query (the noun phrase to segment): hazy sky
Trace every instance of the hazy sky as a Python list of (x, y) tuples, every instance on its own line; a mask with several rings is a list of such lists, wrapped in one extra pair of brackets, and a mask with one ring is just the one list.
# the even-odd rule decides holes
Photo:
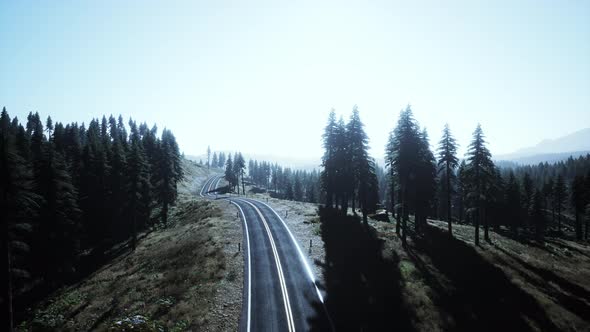
[(185, 154), (202, 154), (209, 143), (214, 150), (237, 150), (294, 157), (317, 158), (322, 154), (320, 137), (331, 107), (347, 118), (354, 104), (358, 105), (375, 156), (382, 157), (388, 134), (395, 125), (399, 111), (410, 102), (421, 125), (428, 128), (432, 144), (439, 139), (443, 125), (447, 121), (464, 149), (477, 123), (481, 122), (493, 154), (505, 153), (590, 126), (590, 1), (353, 1), (275, 1), (224, 1), (0, 1), (0, 104), (23, 121), (30, 110), (63, 122), (82, 121), (105, 114), (120, 114), (173, 130)]

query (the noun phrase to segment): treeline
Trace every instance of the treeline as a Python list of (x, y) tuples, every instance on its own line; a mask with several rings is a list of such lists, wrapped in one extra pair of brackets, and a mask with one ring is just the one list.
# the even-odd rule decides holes
[[(509, 211), (515, 220), (520, 214), (522, 219), (527, 219), (526, 210), (534, 207), (535, 199), (542, 212), (531, 212), (534, 213), (551, 214), (551, 225), (556, 226), (558, 234), (562, 232), (562, 213), (567, 212), (575, 217), (574, 227), (577, 239), (588, 238), (588, 222), (590, 222), (590, 154), (576, 158), (570, 157), (566, 160), (551, 164), (547, 163), (540, 163), (536, 165), (519, 166), (514, 168), (502, 169), (503, 178), (508, 179), (506, 187), (510, 189), (513, 200), (520, 196), (520, 207), (515, 204), (508, 204)], [(585, 231), (582, 230), (585, 223)]]
[[(209, 168), (217, 168), (222, 169), (225, 167), (227, 158), (225, 153), (223, 152), (219, 152), (219, 153), (214, 151), (211, 160), (211, 150), (209, 146), (207, 149), (207, 157), (208, 159), (206, 165)], [(199, 163), (203, 164), (202, 162)], [(231, 152), (230, 155), (231, 157)]]
[(324, 204), (328, 207), (340, 210), (342, 214), (347, 214), (350, 205), (353, 213), (357, 213), (357, 207), (361, 209), (364, 221), (367, 222), (367, 214), (376, 210), (379, 200), (379, 186), (374, 159), (368, 155), (368, 138), (364, 130), (364, 126), (360, 118), (358, 108), (355, 106), (347, 124), (341, 116), (337, 121), (334, 109), (330, 112), (327, 125), (323, 135), (323, 144), (325, 151), (322, 161), (321, 183)]
[(301, 170), (294, 170), (288, 167), (283, 167), (277, 164), (266, 161), (259, 161), (251, 159), (248, 164), (248, 174), (250, 181), (256, 185), (262, 187), (271, 192), (272, 197), (305, 202), (319, 203), (319, 173), (315, 170), (311, 171)]
[(30, 113), (24, 126), (15, 116), (12, 120), (4, 107), (0, 121), (0, 156), (2, 228), (2, 273), (4, 278), (2, 298), (7, 325), (12, 325), (12, 301), (22, 296), (47, 292), (78, 276), (83, 267), (96, 266), (105, 252), (114, 244), (129, 240), (131, 247), (135, 247), (138, 232), (159, 223), (167, 224), (168, 209), (176, 200), (176, 185), (183, 175), (178, 145), (171, 131), (164, 129), (158, 138), (156, 125), (150, 129), (145, 123), (138, 125), (134, 120), (128, 120), (129, 134), (121, 116), (117, 120), (113, 117), (92, 120), (88, 125), (73, 123), (65, 125), (48, 117), (44, 125), (38, 113)]
[[(386, 167), (385, 172), (376, 166), (368, 154), (367, 138), (356, 105), (349, 121), (346, 125), (341, 117), (337, 122), (334, 110), (330, 113), (323, 137), (325, 153), (322, 160), (321, 187), (321, 202), (344, 213), (348, 213), (348, 207), (361, 207), (364, 215), (375, 207), (378, 201), (386, 203), (396, 220), (396, 231), (405, 243), (410, 215), (414, 216), (414, 232), (420, 232), (428, 218), (439, 218), (448, 221), (448, 232), (452, 235), (452, 222), (466, 222), (475, 225), (475, 243), (479, 243), (479, 229), (483, 227), (484, 239), (490, 242), (489, 229), (507, 227), (517, 236), (532, 234), (541, 242), (551, 225), (557, 226), (557, 231), (561, 232), (562, 213), (566, 210), (574, 211), (576, 235), (578, 239), (587, 238), (590, 215), (590, 156), (573, 159), (553, 165), (543, 164), (518, 168), (514, 170), (501, 169), (494, 164), (481, 125), (476, 127), (466, 155), (462, 160), (457, 155), (458, 145), (447, 124), (444, 129), (436, 153), (431, 151), (427, 132), (416, 121), (409, 106), (401, 111), (397, 124), (390, 134), (385, 153)], [(388, 183), (388, 191), (382, 186), (386, 178)], [(582, 231), (586, 219), (586, 232)]]

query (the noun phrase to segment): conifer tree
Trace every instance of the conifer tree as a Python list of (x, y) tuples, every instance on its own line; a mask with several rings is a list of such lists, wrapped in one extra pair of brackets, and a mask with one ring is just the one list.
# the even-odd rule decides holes
[(215, 169), (216, 168), (217, 168), (218, 163), (219, 165), (219, 160), (217, 158), (217, 152), (213, 152), (213, 160), (212, 158), (211, 163)]
[(387, 145), (386, 156), (387, 161), (394, 170), (392, 173), (396, 178), (391, 180), (398, 185), (400, 194), (398, 195), (400, 203), (401, 217), (402, 242), (405, 244), (407, 235), (407, 224), (409, 217), (410, 201), (414, 199), (413, 182), (416, 177), (416, 167), (419, 163), (420, 139), (420, 135), (418, 125), (414, 119), (412, 110), (408, 104), (405, 110), (401, 111), (396, 128), (394, 130)]
[(491, 185), (494, 173), (494, 165), (491, 159), (491, 155), (485, 144), (486, 144), (483, 132), (480, 125), (478, 124), (473, 134), (473, 139), (469, 146), (467, 156), (468, 163), (467, 165), (468, 177), (472, 185), (470, 194), (474, 197), (474, 204), (473, 206), (475, 226), (475, 244), (479, 245), (479, 230), (480, 224), (483, 220), (484, 232), (484, 239), (489, 242), (488, 223), (484, 210), (484, 202), (487, 198), (485, 193), (487, 188)]
[(572, 183), (571, 198), (572, 205), (574, 209), (575, 219), (575, 226), (576, 238), (581, 241), (583, 237), (582, 220), (583, 219), (586, 206), (586, 198), (584, 177), (580, 175), (575, 177)]
[(452, 237), (452, 214), (451, 205), (453, 190), (451, 182), (454, 178), (454, 171), (458, 164), (458, 158), (456, 157), (457, 145), (455, 138), (452, 135), (448, 124), (445, 124), (443, 131), (443, 135), (439, 143), (439, 158), (438, 162), (439, 172), (444, 172), (444, 191), (446, 194), (446, 217), (448, 225), (448, 232)]
[[(357, 105), (353, 109), (352, 114), (346, 128), (346, 149), (350, 163), (347, 163), (348, 169), (349, 194), (352, 205), (352, 210), (356, 215), (355, 206), (355, 202), (358, 196), (359, 203), (366, 200), (368, 193), (367, 186), (370, 174), (368, 148), (368, 137), (363, 129), (364, 125), (361, 121)], [(361, 184), (363, 184), (363, 189), (361, 190)]]
[(228, 156), (226, 161), (225, 176), (226, 181), (229, 183), (230, 188), (234, 188), (235, 184), (234, 175), (234, 169), (231, 152)]
[(506, 211), (508, 222), (514, 234), (517, 235), (520, 224), (521, 216), (521, 209), (520, 198), (521, 200), (520, 186), (514, 175), (515, 174), (510, 170), (508, 181), (506, 187)]
[(211, 150), (209, 145), (207, 148), (207, 168), (209, 169), (211, 165)]
[(543, 211), (543, 196), (542, 192), (538, 189), (536, 189), (532, 199), (531, 214), (531, 218), (535, 227), (535, 232), (537, 241), (542, 242), (544, 238), (545, 228), (545, 217)]
[(13, 308), (13, 301), (17, 286), (17, 277), (26, 277), (30, 274), (17, 264), (17, 257), (27, 255), (30, 247), (26, 239), (32, 228), (31, 220), (37, 213), (39, 207), (38, 202), (41, 198), (34, 193), (32, 186), (32, 176), (24, 160), (17, 151), (14, 140), (13, 130), (14, 124), (10, 125), (10, 117), (4, 107), (0, 119), (0, 208), (2, 212), (0, 238), (1, 255), (0, 259), (1, 265), (2, 292), (0, 296), (3, 300), (1, 306), (2, 327), (10, 332), (14, 327)]
[(524, 217), (525, 223), (528, 227), (529, 222), (528, 222), (531, 216), (531, 206), (534, 193), (534, 187), (533, 182), (529, 174), (530, 173), (525, 173), (522, 182), (523, 196), (521, 200), (523, 207)]
[[(325, 203), (327, 207), (333, 207), (334, 201), (336, 178), (336, 168), (335, 159), (337, 144), (336, 145), (337, 133), (337, 126), (335, 110), (333, 108), (328, 115), (328, 122), (324, 130), (323, 137), (323, 146), (325, 150), (322, 160), (322, 165), (323, 169), (321, 175), (322, 189), (325, 194)], [(273, 174), (273, 182), (275, 182), (275, 191), (276, 189), (276, 176)]]
[(557, 178), (554, 189), (554, 202), (558, 220), (558, 232), (561, 233), (562, 225), (561, 226), (562, 214), (561, 216), (563, 210), (567, 195), (567, 188), (566, 188), (563, 176), (560, 174)]

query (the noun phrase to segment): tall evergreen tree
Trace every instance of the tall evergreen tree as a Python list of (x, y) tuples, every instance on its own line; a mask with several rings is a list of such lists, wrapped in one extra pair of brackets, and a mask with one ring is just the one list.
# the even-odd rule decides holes
[(561, 219), (562, 221), (562, 213), (567, 196), (567, 189), (565, 185), (564, 179), (562, 175), (559, 175), (555, 183), (554, 192), (554, 202), (558, 220), (558, 232), (562, 233), (561, 232), (562, 226)]
[(543, 196), (542, 192), (538, 189), (536, 189), (532, 199), (531, 214), (531, 218), (535, 227), (535, 232), (537, 241), (541, 242), (544, 240), (545, 226), (545, 217), (543, 211)]
[(480, 224), (483, 220), (484, 232), (484, 239), (489, 242), (488, 224), (483, 207), (486, 199), (486, 188), (490, 185), (493, 178), (494, 170), (494, 165), (491, 159), (491, 154), (487, 148), (483, 132), (480, 125), (478, 124), (473, 134), (473, 139), (468, 148), (467, 159), (468, 160), (467, 169), (471, 183), (472, 181), (471, 195), (474, 196), (474, 203), (473, 210), (476, 214), (474, 215), (475, 227), (475, 244), (479, 245), (479, 230)]
[(18, 258), (28, 254), (30, 246), (26, 241), (28, 235), (32, 229), (31, 218), (37, 214), (40, 197), (34, 193), (32, 185), (32, 175), (29, 170), (24, 159), (17, 153), (11, 126), (9, 115), (4, 107), (0, 119), (0, 208), (2, 212), (0, 238), (0, 245), (2, 252), (0, 259), (2, 271), (2, 292), (0, 296), (3, 300), (1, 304), (2, 325), (5, 330), (12, 331), (14, 326), (13, 309), (13, 301), (17, 286), (17, 277), (26, 277), (30, 274), (17, 263), (23, 260)]
[(207, 168), (209, 169), (211, 165), (211, 150), (209, 145), (207, 148)]
[[(336, 182), (336, 170), (337, 166), (335, 163), (335, 158), (337, 146), (337, 126), (335, 110), (333, 108), (328, 115), (328, 122), (324, 130), (323, 137), (323, 146), (325, 150), (322, 160), (322, 165), (323, 169), (321, 175), (322, 189), (325, 194), (325, 203), (327, 207), (333, 207), (334, 203), (335, 188)], [(273, 182), (276, 182), (276, 176), (273, 176)]]
[(234, 188), (235, 184), (234, 174), (234, 169), (232, 157), (231, 152), (226, 159), (225, 178), (226, 180), (229, 184), (230, 188)]
[[(391, 181), (399, 186), (399, 196), (401, 215), (401, 219), (402, 241), (405, 245), (407, 234), (407, 223), (409, 218), (410, 208), (413, 207), (410, 202), (415, 203), (416, 193), (415, 181), (422, 164), (421, 161), (425, 161), (427, 156), (424, 152), (423, 143), (423, 139), (420, 134), (419, 127), (414, 119), (412, 110), (408, 104), (405, 110), (401, 110), (397, 125), (392, 134), (386, 148), (386, 159), (394, 171), (392, 173), (396, 178)], [(399, 218), (395, 229), (399, 232)]]
[(571, 188), (571, 197), (572, 205), (574, 209), (575, 219), (575, 226), (576, 238), (581, 241), (583, 238), (582, 219), (584, 218), (584, 214), (586, 206), (586, 201), (585, 184), (584, 177), (578, 174), (573, 181)]
[(521, 206), (520, 201), (521, 199), (520, 186), (514, 175), (515, 174), (511, 171), (509, 175), (508, 181), (506, 187), (506, 203), (505, 203), (508, 222), (514, 234), (517, 235), (520, 224), (521, 216)]
[(453, 189), (451, 182), (454, 177), (454, 171), (458, 164), (458, 159), (456, 156), (457, 148), (457, 144), (455, 139), (452, 135), (448, 124), (445, 124), (443, 131), (443, 135), (439, 143), (439, 157), (438, 162), (439, 172), (444, 171), (444, 190), (446, 194), (446, 216), (449, 234), (452, 235), (452, 212), (451, 205)]
[(216, 152), (213, 152), (212, 165), (215, 168), (219, 167), (218, 166), (219, 160), (218, 162), (218, 157)]

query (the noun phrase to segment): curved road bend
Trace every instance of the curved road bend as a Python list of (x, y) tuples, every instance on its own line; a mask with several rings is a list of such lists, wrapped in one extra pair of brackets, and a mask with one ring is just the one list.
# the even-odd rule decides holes
[(208, 197), (215, 196), (215, 194), (211, 192), (218, 188), (219, 183), (223, 177), (222, 175), (216, 175), (208, 178), (203, 185), (199, 193), (200, 197)]
[[(310, 331), (309, 320), (326, 320), (324, 326), (331, 326), (326, 310), (318, 312), (318, 304), (323, 308), (323, 297), (316, 285), (314, 276), (307, 259), (286, 224), (276, 212), (267, 204), (253, 199), (224, 197), (237, 207), (242, 217), (244, 233), (245, 264), (244, 293), (240, 331)], [(213, 177), (204, 183), (206, 188), (204, 195), (219, 183), (220, 179)]]

